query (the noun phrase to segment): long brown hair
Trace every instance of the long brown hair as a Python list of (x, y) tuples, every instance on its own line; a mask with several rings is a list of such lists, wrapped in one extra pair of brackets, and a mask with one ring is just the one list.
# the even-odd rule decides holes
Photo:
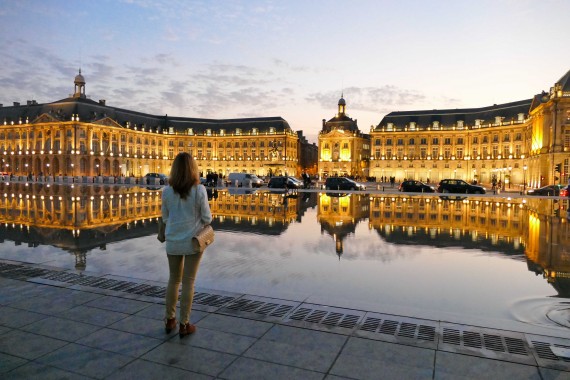
[(186, 152), (180, 152), (175, 158), (171, 168), (169, 180), (169, 185), (173, 188), (174, 192), (179, 194), (182, 199), (186, 199), (192, 187), (200, 182), (199, 179), (198, 166), (195, 160)]

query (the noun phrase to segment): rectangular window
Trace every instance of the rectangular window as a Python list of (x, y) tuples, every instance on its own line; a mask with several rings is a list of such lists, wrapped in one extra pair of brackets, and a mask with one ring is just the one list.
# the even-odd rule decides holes
[(425, 138), (421, 138), (420, 140), (420, 144), (423, 145), (427, 145), (427, 139)]
[(397, 145), (401, 146), (404, 145), (404, 140), (402, 139), (398, 139), (397, 141)]
[(463, 145), (464, 143), (464, 139), (462, 137), (458, 137), (460, 138), (457, 138), (457, 145)]
[(444, 145), (451, 145), (451, 138), (444, 138)]
[(432, 157), (433, 159), (437, 159), (439, 155), (439, 148), (435, 147), (434, 147), (432, 149)]
[(432, 139), (432, 144), (435, 145), (439, 145), (439, 140), (437, 137)]

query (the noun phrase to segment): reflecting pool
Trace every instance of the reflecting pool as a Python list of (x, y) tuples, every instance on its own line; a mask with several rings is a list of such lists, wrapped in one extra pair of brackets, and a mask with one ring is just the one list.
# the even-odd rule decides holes
[[(203, 288), (303, 301), (334, 306), (524, 331), (548, 331), (570, 336), (570, 227), (567, 218), (568, 200), (481, 196), (456, 198), (379, 193), (331, 194), (316, 192), (302, 192), (287, 195), (273, 192), (220, 190), (210, 200), (217, 240), (206, 252), (199, 272), (198, 287)], [(112, 186), (75, 186), (0, 184), (0, 259), (35, 263), (86, 272), (166, 282), (168, 274), (164, 248), (156, 239), (157, 219), (160, 213), (160, 189)]]

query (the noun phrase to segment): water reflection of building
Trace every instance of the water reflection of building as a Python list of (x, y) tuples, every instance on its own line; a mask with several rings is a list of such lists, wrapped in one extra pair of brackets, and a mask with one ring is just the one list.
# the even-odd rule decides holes
[(528, 242), (526, 252), (528, 268), (533, 272), (544, 277), (555, 289), (560, 297), (570, 298), (570, 225), (565, 218), (565, 212), (568, 208), (570, 201), (556, 202), (552, 200), (529, 205), (527, 228), (527, 238)]
[(524, 254), (524, 241), (523, 236), (524, 226), (522, 214), (524, 206), (521, 200), (511, 200), (503, 198), (484, 198), (446, 199), (435, 197), (378, 196), (370, 198), (370, 227), (376, 229), (384, 239), (402, 244), (425, 244), (439, 246), (459, 246), (498, 251), (508, 254)]
[(216, 200), (211, 203), (211, 209), (214, 216), (213, 226), (223, 230), (232, 231), (251, 232), (272, 235), (277, 235), (283, 233), (291, 223), (299, 220), (307, 208), (316, 206), (316, 194), (308, 195), (300, 193), (291, 193), (267, 192), (255, 191), (249, 194), (235, 195), (228, 191), (220, 191)]
[(354, 234), (356, 226), (359, 221), (369, 217), (369, 206), (368, 195), (360, 194), (349, 195), (347, 194), (324, 193), (319, 195), (319, 204), (317, 216), (318, 221), (321, 225), (321, 232), (325, 231), (332, 236), (335, 242), (335, 249), (338, 256), (342, 255), (344, 248), (344, 239), (350, 234)]
[[(154, 188), (147, 188), (104, 185), (82, 185), (81, 186), (15, 183), (0, 183), (0, 242), (14, 241), (16, 245), (26, 244), (30, 247), (37, 247), (41, 245), (51, 245), (76, 255), (76, 269), (86, 269), (86, 253), (95, 249), (106, 249), (107, 244), (124, 240), (155, 234), (157, 230), (157, 220), (161, 211), (161, 192)], [(225, 190), (219, 192), (210, 202), (215, 219), (211, 224), (218, 230), (248, 232), (275, 235), (283, 233), (290, 223), (300, 220), (306, 209), (316, 206), (316, 193), (306, 194), (284, 194), (261, 192), (250, 194), (234, 195)]]
[(11, 240), (18, 245), (24, 243), (31, 247), (42, 245), (51, 245), (72, 253), (76, 258), (76, 269), (85, 269), (87, 252), (94, 249), (106, 249), (107, 244), (114, 242), (155, 233), (157, 229), (156, 220), (160, 213), (160, 192), (143, 188), (111, 186), (71, 186), (16, 183), (9, 184), (1, 183), (0, 188), (0, 241)]

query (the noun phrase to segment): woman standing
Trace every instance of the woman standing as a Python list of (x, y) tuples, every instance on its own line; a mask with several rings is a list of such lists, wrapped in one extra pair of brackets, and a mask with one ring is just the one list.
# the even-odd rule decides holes
[(194, 284), (202, 253), (196, 241), (192, 239), (203, 226), (211, 223), (212, 217), (205, 188), (200, 184), (198, 167), (196, 162), (188, 153), (182, 152), (177, 155), (173, 163), (168, 181), (169, 185), (162, 190), (162, 219), (165, 224), (166, 250), (170, 272), (166, 295), (165, 329), (168, 334), (176, 325), (176, 306), (178, 298), (180, 283), (182, 283), (182, 291), (180, 301), (180, 319), (179, 334), (181, 338), (195, 332), (196, 328), (190, 321), (190, 316), (194, 293)]

